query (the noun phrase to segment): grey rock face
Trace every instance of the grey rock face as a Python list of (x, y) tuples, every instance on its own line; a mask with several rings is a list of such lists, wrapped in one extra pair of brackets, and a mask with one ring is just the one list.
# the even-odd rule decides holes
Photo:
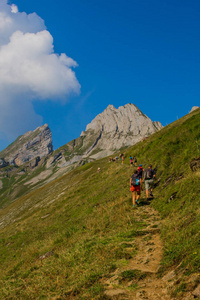
[(36, 157), (30, 162), (29, 167), (34, 168), (37, 166), (38, 166), (38, 164), (40, 161), (40, 157), (38, 156)]
[(98, 133), (95, 143), (88, 149), (87, 154), (91, 153), (97, 147), (102, 150), (109, 150), (112, 152), (117, 149), (120, 149), (121, 147), (133, 145), (141, 140), (146, 137), (154, 133), (159, 130), (163, 127), (160, 122), (153, 122), (145, 115), (133, 104), (128, 104), (117, 109), (111, 104), (89, 124), (86, 126), (86, 131), (82, 133), (82, 136), (91, 134)]
[(52, 137), (51, 132), (47, 124), (44, 125), (40, 127), (39, 127), (32, 132), (32, 131), (27, 132), (27, 133), (20, 137), (13, 143), (6, 148), (6, 149), (1, 152), (1, 155), (4, 157), (5, 161), (9, 162), (9, 164), (13, 164), (19, 166), (34, 159), (36, 159), (37, 160), (33, 163), (37, 166), (37, 163), (41, 158), (46, 156), (53, 151), (52, 141)]
[(63, 155), (63, 151), (60, 151), (60, 152), (56, 154), (51, 156), (47, 161), (46, 166), (46, 168), (48, 168), (52, 166), (56, 163), (58, 167), (62, 168), (63, 167), (67, 166), (68, 164), (65, 159)]
[(128, 104), (117, 109), (112, 105), (109, 105), (103, 112), (96, 116), (91, 123), (87, 125), (86, 130), (82, 132), (80, 137), (65, 145), (65, 150), (68, 157), (67, 164), (72, 164), (83, 159), (87, 161), (102, 158), (112, 154), (116, 151), (123, 147), (131, 146), (159, 130), (163, 127), (160, 122), (153, 122), (145, 115), (133, 104)]

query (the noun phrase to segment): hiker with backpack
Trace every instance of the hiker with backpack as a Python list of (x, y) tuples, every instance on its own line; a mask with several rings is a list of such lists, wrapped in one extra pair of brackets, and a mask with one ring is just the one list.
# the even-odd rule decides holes
[(130, 158), (130, 166), (133, 166), (133, 159), (131, 155)]
[(124, 159), (124, 154), (122, 153), (120, 154), (120, 158), (122, 162), (123, 165)]
[(155, 174), (154, 170), (152, 169), (152, 165), (150, 164), (144, 171), (144, 180), (146, 193), (147, 201), (150, 200), (149, 196), (153, 197), (152, 190), (153, 192), (154, 183), (154, 179), (156, 175)]
[(143, 176), (143, 172), (144, 170), (141, 164), (140, 164), (138, 168), (138, 174), (139, 178), (143, 179), (142, 178)]
[[(133, 172), (135, 173), (131, 176), (130, 183), (130, 190), (132, 193), (132, 198), (133, 206), (134, 208), (136, 203), (139, 204), (140, 192), (142, 189), (142, 178), (139, 178), (138, 172), (137, 169)], [(137, 197), (136, 195), (137, 193)]]
[(133, 160), (134, 166), (136, 166), (137, 160), (137, 159), (134, 155)]

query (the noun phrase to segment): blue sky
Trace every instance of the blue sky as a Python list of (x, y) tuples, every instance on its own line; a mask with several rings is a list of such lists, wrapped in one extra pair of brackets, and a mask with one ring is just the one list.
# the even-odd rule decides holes
[[(8, 133), (5, 124), (0, 131), (0, 151), (19, 135), (29, 130), (33, 130), (38, 126), (48, 123), (52, 131), (54, 149), (79, 136), (81, 132), (92, 119), (106, 108), (109, 104), (113, 104), (116, 108), (127, 103), (133, 103), (144, 113), (154, 121), (160, 121), (164, 126), (188, 113), (193, 106), (199, 106), (200, 92), (199, 86), (200, 72), (200, 1), (168, 0), (137, 1), (133, 0), (114, 1), (110, 0), (56, 0), (36, 0), (32, 1), (22, 0), (15, 0), (7, 2), (7, 6), (14, 4), (18, 7), (16, 14), (25, 12), (27, 16), (34, 12), (41, 18), (38, 22), (37, 29), (33, 28), (34, 33), (44, 29), (44, 25), (53, 38), (54, 53), (59, 56), (64, 53), (74, 61), (67, 64), (66, 71), (73, 70), (75, 74), (72, 80), (64, 81), (59, 86), (60, 78), (51, 78), (52, 82), (58, 81), (54, 91), (38, 91), (32, 96), (34, 90), (29, 91), (28, 96), (32, 97), (28, 104), (22, 101), (27, 95), (23, 84), (20, 80), (20, 92), (15, 99), (15, 104), (21, 102), (20, 107), (24, 107), (24, 115), (20, 116), (21, 112), (14, 109), (10, 123), (17, 124), (24, 120), (15, 130), (11, 127)], [(65, 84), (71, 84), (69, 92), (64, 90)], [(60, 61), (56, 73), (62, 67)], [(30, 90), (33, 84), (29, 81), (28, 86)], [(11, 111), (9, 106), (8, 121)], [(26, 120), (27, 114), (31, 117)], [(49, 41), (49, 35), (45, 39)]]

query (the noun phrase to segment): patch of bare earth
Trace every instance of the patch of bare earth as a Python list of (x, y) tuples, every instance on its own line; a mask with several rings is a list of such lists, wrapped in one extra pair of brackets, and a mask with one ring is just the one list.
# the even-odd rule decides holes
[[(177, 275), (175, 274), (175, 270), (171, 271), (162, 278), (158, 276), (158, 272), (163, 252), (163, 246), (160, 237), (160, 231), (161, 221), (157, 212), (149, 206), (144, 206), (136, 208), (135, 215), (138, 219), (146, 218), (145, 219), (148, 225), (145, 229), (138, 231), (138, 235), (132, 243), (137, 249), (137, 253), (133, 258), (128, 261), (128, 265), (120, 267), (112, 273), (109, 279), (103, 279), (103, 283), (105, 288), (105, 295), (106, 299), (128, 300), (132, 299), (141, 300), (139, 299), (160, 300), (177, 299), (170, 295), (173, 287), (176, 283), (177, 279)], [(191, 294), (181, 298), (187, 300), (194, 298), (189, 298)], [(130, 254), (134, 247), (130, 247)]]

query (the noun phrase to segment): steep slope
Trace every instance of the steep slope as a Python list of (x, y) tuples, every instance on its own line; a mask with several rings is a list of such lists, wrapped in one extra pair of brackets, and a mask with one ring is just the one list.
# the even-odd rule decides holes
[[(200, 281), (199, 273), (200, 257), (199, 245), (200, 237), (199, 227), (200, 223), (199, 177), (200, 171), (199, 156), (200, 134), (199, 130), (200, 116), (200, 108), (179, 120), (169, 125), (140, 143), (126, 150), (124, 164), (117, 162), (110, 163), (107, 158), (89, 163), (72, 171), (51, 183), (20, 198), (8, 207), (0, 211), (0, 262), (2, 267), (0, 292), (3, 299), (35, 299), (39, 298), (62, 299), (190, 299), (199, 297)], [(128, 159), (130, 154), (138, 157), (138, 163), (142, 163), (145, 168), (150, 162), (157, 167), (157, 180), (154, 192), (154, 199), (148, 209), (144, 208), (145, 192), (142, 193), (142, 202), (139, 207), (133, 210), (129, 188), (129, 178), (133, 171)], [(161, 245), (153, 232), (160, 230), (163, 246), (159, 253), (161, 260), (150, 254), (158, 249), (154, 245)], [(107, 293), (109, 279), (114, 290), (112, 294)], [(142, 261), (141, 250), (146, 255), (146, 261)], [(153, 207), (160, 213), (161, 221), (158, 214), (153, 211)], [(101, 167), (101, 173), (97, 172), (97, 167)], [(156, 259), (154, 266), (151, 257)], [(136, 259), (139, 263), (136, 271)], [(154, 290), (150, 291), (151, 282)]]

